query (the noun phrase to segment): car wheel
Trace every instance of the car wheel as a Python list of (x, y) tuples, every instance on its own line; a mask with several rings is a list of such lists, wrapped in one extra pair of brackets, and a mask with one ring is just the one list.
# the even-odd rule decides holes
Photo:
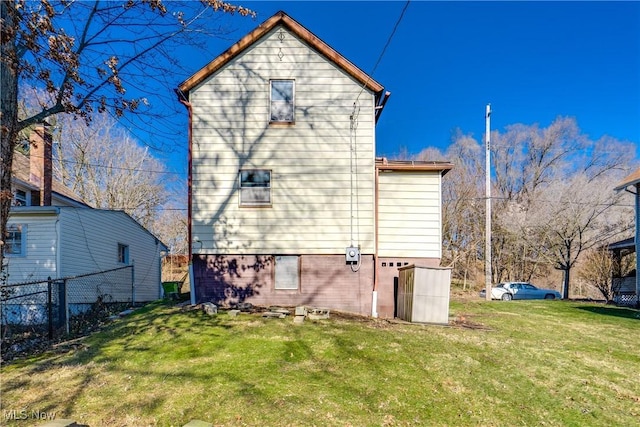
[(555, 299), (555, 296), (552, 294), (546, 294), (544, 298), (545, 299)]
[(509, 293), (504, 293), (501, 298), (504, 301), (511, 301), (513, 298), (513, 296)]

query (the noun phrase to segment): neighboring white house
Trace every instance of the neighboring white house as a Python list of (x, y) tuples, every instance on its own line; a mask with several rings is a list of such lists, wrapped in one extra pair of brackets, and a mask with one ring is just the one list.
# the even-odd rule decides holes
[(180, 85), (176, 93), (188, 109), (190, 120), (189, 238), (196, 300), (220, 303), (249, 302), (256, 304), (311, 305), (392, 318), (394, 310), (394, 279), (398, 274), (397, 267), (416, 262), (437, 266), (441, 256), (441, 177), (453, 166), (446, 162), (390, 162), (376, 156), (375, 126), (389, 95), (384, 87), (283, 12), (278, 12)]
[[(16, 283), (68, 277), (104, 271), (133, 264), (135, 268), (135, 302), (144, 302), (158, 299), (161, 295), (160, 261), (163, 252), (167, 250), (166, 246), (124, 212), (63, 206), (34, 206), (12, 208), (8, 223), (10, 238), (7, 243), (11, 249), (6, 254), (9, 273), (9, 283)], [(74, 294), (71, 303), (93, 303), (102, 292), (97, 288), (86, 292)], [(113, 301), (132, 301), (132, 294), (130, 288), (125, 291), (119, 289), (118, 294), (107, 292)]]
[[(16, 151), (13, 169), (13, 183), (14, 205), (11, 209), (7, 224), (7, 235), (4, 240), (5, 259), (7, 266), (9, 284), (64, 278), (109, 270), (134, 264), (135, 295), (129, 286), (127, 291), (108, 292), (97, 285), (92, 288), (88, 287), (69, 296), (69, 303), (93, 303), (103, 292), (108, 293), (111, 301), (128, 302), (135, 298), (135, 302), (144, 302), (158, 299), (161, 295), (161, 256), (167, 252), (166, 246), (125, 212), (91, 208), (51, 176), (51, 139), (44, 126), (38, 126), (32, 134), (29, 156)], [(41, 150), (48, 145), (48, 150)]]
[[(616, 191), (625, 191), (633, 195), (635, 210), (635, 230), (634, 237), (626, 242), (627, 249), (635, 253), (635, 269), (632, 276), (631, 275), (623, 282), (621, 291), (629, 290), (626, 293), (627, 303), (635, 296), (635, 305), (640, 307), (640, 276), (638, 273), (638, 267), (640, 264), (640, 250), (638, 250), (638, 243), (640, 240), (640, 168), (638, 168), (620, 182), (614, 189)], [(619, 251), (617, 256), (620, 256)]]

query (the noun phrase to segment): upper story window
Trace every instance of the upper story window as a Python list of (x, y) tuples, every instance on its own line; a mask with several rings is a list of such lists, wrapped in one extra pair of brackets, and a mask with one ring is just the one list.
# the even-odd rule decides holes
[(26, 235), (27, 229), (26, 225), (20, 224), (7, 225), (7, 234), (4, 243), (4, 247), (5, 255), (10, 256), (26, 256)]
[(244, 170), (240, 170), (239, 176), (240, 186), (240, 206), (267, 206), (271, 205), (271, 170), (246, 169)]
[(294, 80), (270, 80), (270, 123), (294, 123), (295, 89)]
[(27, 206), (27, 192), (23, 190), (16, 189), (14, 193), (14, 201), (13, 205), (16, 206)]
[(129, 246), (124, 244), (119, 243), (118, 246), (118, 262), (124, 264), (129, 264)]

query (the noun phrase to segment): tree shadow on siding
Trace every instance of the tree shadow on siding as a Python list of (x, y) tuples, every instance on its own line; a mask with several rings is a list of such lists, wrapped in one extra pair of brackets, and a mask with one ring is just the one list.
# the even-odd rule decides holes
[[(230, 172), (247, 168), (272, 170), (272, 190), (275, 216), (286, 219), (296, 226), (306, 221), (313, 221), (312, 225), (301, 230), (299, 240), (315, 238), (320, 234), (343, 234), (345, 247), (349, 240), (349, 213), (344, 203), (334, 205), (332, 201), (345, 199), (349, 194), (349, 158), (351, 150), (349, 132), (353, 107), (352, 101), (346, 102), (342, 92), (331, 93), (328, 97), (318, 97), (309, 87), (299, 88), (295, 108), (296, 119), (295, 126), (273, 126), (268, 122), (269, 94), (269, 80), (272, 76), (251, 62), (241, 59), (225, 68), (229, 75), (222, 76), (219, 84), (211, 84), (206, 90), (211, 92), (210, 109), (198, 109), (194, 118), (197, 132), (193, 141), (197, 154), (194, 158), (194, 253), (193, 262), (195, 279), (201, 278), (196, 291), (197, 300), (224, 304), (246, 301), (262, 293), (268, 295), (274, 267), (273, 257), (243, 256), (238, 254), (264, 253), (266, 247), (271, 254), (301, 255), (290, 251), (292, 243), (274, 243), (274, 235), (283, 235), (283, 220), (268, 219), (271, 208), (261, 208), (253, 213), (249, 207), (240, 214), (237, 207), (239, 188), (237, 176), (232, 177)], [(359, 184), (356, 178), (356, 185), (366, 192), (364, 198), (373, 198), (371, 187), (373, 181)], [(273, 68), (281, 68), (281, 59), (265, 57), (261, 60), (274, 62)], [(307, 163), (291, 161), (296, 156), (317, 161)], [(300, 195), (300, 182), (306, 186), (306, 194)], [(310, 184), (310, 176), (323, 178)], [(360, 85), (354, 85), (354, 99)], [(342, 252), (343, 246), (338, 246), (335, 254)], [(242, 241), (235, 236), (245, 234)]]
[(200, 285), (197, 294), (197, 303), (208, 301), (220, 306), (229, 306), (246, 302), (250, 299), (259, 295), (261, 288), (268, 286), (271, 275), (271, 268), (274, 259), (270, 256), (244, 256), (222, 255), (200, 255), (194, 257), (194, 276)]

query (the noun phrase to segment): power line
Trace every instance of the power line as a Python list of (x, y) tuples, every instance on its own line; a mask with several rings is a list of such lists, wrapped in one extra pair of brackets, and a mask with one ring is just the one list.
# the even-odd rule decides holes
[(383, 48), (377, 60), (368, 76), (366, 81), (363, 85), (355, 100), (354, 104), (358, 102), (358, 100), (364, 89), (371, 78), (374, 74), (394, 36), (401, 22), (410, 3), (410, 0), (408, 0), (405, 5), (398, 19), (395, 24), (393, 29), (388, 38), (386, 43)]
[[(180, 176), (184, 174), (178, 172), (174, 172), (158, 170), (147, 169), (131, 168), (112, 166), (105, 165), (92, 163), (84, 163), (71, 160), (54, 159), (54, 161), (61, 163), (68, 164), (77, 164), (84, 165), (88, 167), (102, 168), (107, 169), (119, 170), (133, 172), (140, 172), (171, 175), (176, 175)], [(35, 155), (34, 158), (41, 159), (45, 157)], [(32, 157), (31, 153), (29, 156)]]
[(370, 74), (370, 76), (374, 74), (386, 51), (392, 40), (399, 26), (400, 22), (401, 22), (410, 3), (410, 0), (408, 0), (405, 5), (396, 23), (395, 24), (393, 29), (383, 49)]

